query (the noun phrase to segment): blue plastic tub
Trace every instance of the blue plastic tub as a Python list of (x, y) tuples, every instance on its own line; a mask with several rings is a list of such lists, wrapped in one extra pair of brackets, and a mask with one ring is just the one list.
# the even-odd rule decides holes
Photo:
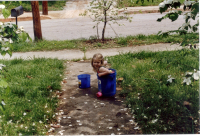
[(76, 76), (78, 77), (79, 87), (80, 88), (89, 88), (90, 86), (90, 75), (88, 74), (83, 74)]
[(109, 69), (115, 72), (114, 73), (99, 77), (97, 73), (98, 81), (98, 89), (102, 94), (102, 95), (107, 97), (112, 96), (116, 94), (116, 76), (117, 74), (115, 69)]

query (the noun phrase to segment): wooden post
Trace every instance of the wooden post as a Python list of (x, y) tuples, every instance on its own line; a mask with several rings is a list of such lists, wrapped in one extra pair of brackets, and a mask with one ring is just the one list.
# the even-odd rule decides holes
[(43, 15), (48, 15), (48, 1), (42, 1), (42, 7)]
[(36, 41), (40, 39), (42, 39), (41, 24), (40, 17), (39, 6), (39, 2), (37, 1), (31, 1), (32, 11), (33, 21), (34, 33), (35, 41)]

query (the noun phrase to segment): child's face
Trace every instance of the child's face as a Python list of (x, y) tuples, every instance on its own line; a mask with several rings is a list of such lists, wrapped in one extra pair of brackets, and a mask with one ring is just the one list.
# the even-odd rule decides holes
[(94, 68), (98, 69), (101, 65), (102, 65), (100, 60), (95, 59), (94, 58), (93, 63)]

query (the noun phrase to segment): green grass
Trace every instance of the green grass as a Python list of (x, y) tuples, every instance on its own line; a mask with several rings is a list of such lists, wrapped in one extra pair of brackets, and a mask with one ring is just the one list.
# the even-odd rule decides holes
[[(199, 107), (199, 81), (200, 80), (196, 81), (191, 77), (192, 84), (188, 85), (182, 83), (186, 72), (194, 72), (194, 69), (199, 69), (199, 50), (182, 49), (177, 51), (149, 52), (129, 53), (117, 55), (118, 56), (108, 57), (108, 62), (111, 63), (111, 68), (117, 69), (117, 78), (123, 77), (123, 81), (117, 81), (118, 85), (124, 89), (120, 92), (120, 96), (126, 97), (126, 103), (128, 108), (130, 108), (131, 112), (135, 118), (135, 122), (137, 122), (141, 129), (144, 134), (189, 134), (198, 132), (198, 121), (199, 117), (198, 113)], [(176, 79), (171, 83), (167, 82), (169, 74)], [(188, 102), (192, 105), (188, 106), (184, 106), (184, 101)]]
[(35, 58), (32, 60), (28, 60), (16, 59), (8, 61), (4, 60), (0, 60), (2, 64), (6, 64), (6, 67), (2, 69), (8, 83), (9, 83), (10, 93), (5, 93), (5, 89), (0, 88), (0, 99), (4, 99), (5, 104), (5, 113), (0, 112), (0, 135), (19, 135), (19, 133), (26, 135), (43, 135), (47, 132), (49, 127), (44, 126), (50, 124), (56, 120), (54, 116), (57, 105), (58, 99), (54, 95), (56, 91), (61, 89), (60, 83), (63, 77), (62, 77), (64, 70), (63, 61), (55, 59), (49, 59), (41, 58), (37, 59)]
[[(177, 35), (166, 37), (161, 37), (157, 35), (145, 35), (139, 34), (141, 35), (122, 37), (116, 38), (106, 39), (106, 42), (103, 43), (101, 40), (93, 39), (84, 39), (70, 40), (58, 41), (52, 40), (54, 41), (47, 40), (43, 40), (36, 42), (27, 42), (15, 44), (13, 44), (13, 52), (18, 52), (37, 51), (49, 51), (54, 50), (73, 49), (78, 49), (84, 51), (93, 49), (106, 48), (124, 47), (131, 46), (143, 45), (147, 44), (147, 45), (159, 43), (179, 43), (183, 41), (183, 35), (181, 36), (175, 36)], [(188, 34), (188, 39), (193, 39), (197, 40), (199, 39), (199, 35), (198, 33), (196, 34)]]
[[(63, 10), (63, 6), (64, 7), (67, 0), (64, 0), (60, 1), (48, 1), (48, 10), (50, 11)], [(11, 8), (12, 9), (16, 7), (20, 6), (20, 4), (19, 2), (13, 1), (6, 1), (6, 5), (5, 3), (7, 10), (8, 8), (11, 12)], [(31, 5), (31, 1), (22, 1), (22, 5), (21, 6), (22, 6), (24, 11), (28, 11), (26, 12), (32, 11)], [(42, 1), (39, 1), (39, 10), (42, 11)], [(0, 4), (2, 3), (1, 1)]]
[[(146, 0), (144, 0), (144, 3), (141, 2), (141, 0), (137, 3), (136, 4), (137, 0), (125, 0), (121, 1), (121, 4), (119, 5), (125, 5), (127, 7), (131, 7), (146, 6), (157, 6), (162, 2), (164, 1), (162, 0), (152, 0), (154, 1), (150, 0), (149, 1), (149, 2)], [(185, 0), (180, 0), (181, 3), (185, 2), (183, 1)]]

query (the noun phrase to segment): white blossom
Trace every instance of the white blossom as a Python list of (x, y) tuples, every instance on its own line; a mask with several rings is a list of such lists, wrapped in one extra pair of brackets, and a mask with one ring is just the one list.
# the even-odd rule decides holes
[(2, 64), (0, 64), (0, 70), (4, 69), (2, 68), (6, 66)]
[(191, 1), (185, 0), (184, 3), (185, 6), (189, 6), (194, 2), (192, 1)]
[(197, 71), (195, 68), (194, 70), (193, 77), (195, 80), (199, 80), (200, 75), (200, 71)]
[(21, 31), (19, 30), (17, 30), (16, 33), (17, 34), (21, 33)]
[(185, 75), (187, 76), (188, 75), (192, 75), (192, 72), (186, 72)]
[(172, 4), (173, 0), (165, 0), (165, 4)]
[(13, 43), (12, 39), (10, 37), (9, 42), (9, 43)]
[(176, 79), (170, 76), (172, 75), (168, 75), (168, 80), (167, 81), (171, 83), (172, 83), (173, 79)]
[(0, 9), (4, 9), (5, 7), (5, 5), (0, 5)]
[(2, 51), (6, 51), (9, 50), (9, 47), (2, 47), (1, 49)]
[(26, 114), (24, 111), (23, 115), (25, 116)]
[(19, 30), (24, 31), (24, 30), (23, 26), (20, 26)]
[(185, 78), (187, 77), (183, 77), (184, 81), (182, 82), (187, 84), (187, 85), (191, 84), (191, 80), (189, 79), (192, 77)]
[(0, 25), (3, 25), (2, 21), (1, 23), (0, 21)]
[(158, 119), (155, 119), (150, 122), (155, 123), (156, 123)]
[(173, 3), (177, 3), (181, 1), (179, 0), (173, 0)]
[(3, 104), (1, 105), (7, 105), (3, 102), (5, 101), (0, 102)]
[(163, 2), (162, 1), (159, 5), (160, 8), (164, 8), (165, 7), (165, 3)]

